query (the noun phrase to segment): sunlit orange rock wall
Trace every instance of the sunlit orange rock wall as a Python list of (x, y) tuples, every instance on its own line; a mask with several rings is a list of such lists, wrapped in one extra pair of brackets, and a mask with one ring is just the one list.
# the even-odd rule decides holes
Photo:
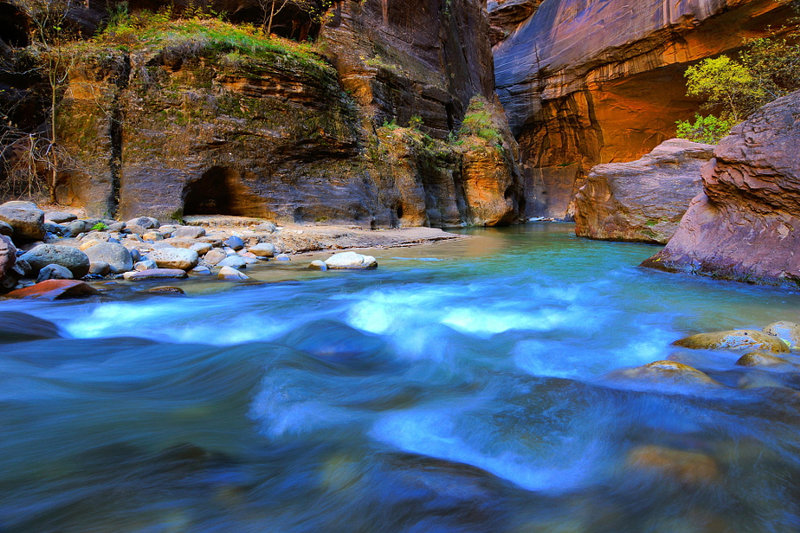
[(528, 216), (569, 216), (573, 195), (594, 164), (635, 160), (675, 133), (675, 121), (691, 118), (700, 103), (685, 96), (684, 71), (693, 62), (739, 48), (745, 39), (763, 35), (767, 27), (785, 24), (791, 13), (788, 7), (769, 0), (687, 0), (667, 1), (645, 0), (544, 0), (536, 11), (494, 48), (497, 90), (523, 154)]

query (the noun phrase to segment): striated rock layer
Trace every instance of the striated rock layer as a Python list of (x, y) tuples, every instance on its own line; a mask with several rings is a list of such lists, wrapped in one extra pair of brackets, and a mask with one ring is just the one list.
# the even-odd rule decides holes
[(696, 143), (681, 139), (671, 139), (661, 144), (639, 160), (627, 163), (616, 163), (595, 166), (590, 172), (585, 182), (574, 198), (576, 205), (575, 218), (576, 235), (595, 239), (633, 241), (666, 244), (675, 232), (693, 197), (702, 191), (700, 168), (710, 160), (715, 146)]
[(674, 134), (674, 121), (691, 118), (699, 103), (686, 97), (683, 73), (688, 65), (701, 59), (739, 48), (745, 39), (763, 35), (768, 26), (779, 27), (789, 19), (791, 8), (771, 0), (680, 0), (676, 2), (609, 0), (544, 0), (533, 15), (512, 29), (508, 38), (495, 47), (497, 91), (522, 150), (529, 214), (562, 217), (572, 213), (571, 199), (595, 164), (635, 160)]
[[(267, 57), (227, 53), (201, 43), (168, 44), (124, 51), (103, 48), (87, 54), (73, 71), (59, 113), (59, 133), (64, 145), (79, 163), (62, 174), (57, 198), (64, 203), (85, 207), (91, 215), (115, 215), (125, 218), (146, 214), (165, 220), (199, 213), (265, 217), (280, 221), (357, 223), (366, 226), (496, 224), (516, 222), (524, 208), (516, 159), (517, 147), (494, 95), (491, 47), (485, 38), (488, 26), (484, 0), (420, 0), (402, 3), (377, 0), (336, 2), (329, 25), (322, 29), (320, 38), (327, 58), (312, 57), (276, 51)], [(445, 140), (458, 129), (472, 100), (479, 98), (500, 121), (492, 122), (498, 141), (480, 144), (476, 153)]]
[(715, 157), (703, 170), (703, 192), (693, 200), (677, 231), (664, 250), (644, 262), (644, 266), (673, 271), (688, 272), (741, 281), (796, 287), (800, 284), (800, 226), (800, 161), (797, 150), (800, 145), (800, 91), (768, 104), (745, 122), (735, 127), (730, 135), (722, 140), (715, 150)]

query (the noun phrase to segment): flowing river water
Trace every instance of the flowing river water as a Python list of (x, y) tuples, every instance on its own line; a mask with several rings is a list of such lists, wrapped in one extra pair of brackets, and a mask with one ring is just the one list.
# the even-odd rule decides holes
[[(669, 343), (687, 334), (739, 327), (759, 328), (775, 320), (800, 320), (800, 294), (651, 271), (636, 266), (658, 249), (647, 245), (594, 242), (574, 237), (572, 225), (533, 225), (503, 230), (473, 230), (473, 238), (411, 248), (374, 251), (382, 266), (371, 272), (310, 272), (301, 264), (264, 266), (258, 276), (266, 283), (234, 286), (220, 292), (221, 283), (187, 283), (187, 298), (122, 292), (122, 297), (55, 303), (3, 301), (0, 311), (20, 311), (58, 324), (65, 338), (0, 344), (0, 531), (128, 532), (261, 531), (356, 532), (391, 531), (582, 532), (795, 531), (800, 528), (800, 408), (798, 375), (735, 366), (737, 353), (678, 350)], [(614, 371), (671, 357), (703, 370), (722, 385), (693, 387), (615, 378)], [(681, 475), (667, 467), (641, 468), (630, 457), (643, 448), (680, 450)]]

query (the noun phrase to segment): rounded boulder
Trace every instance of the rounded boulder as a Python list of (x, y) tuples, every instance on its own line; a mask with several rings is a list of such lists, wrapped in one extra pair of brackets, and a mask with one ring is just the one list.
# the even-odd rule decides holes
[(42, 269), (48, 265), (55, 264), (63, 266), (70, 270), (75, 279), (79, 279), (85, 276), (89, 272), (90, 264), (89, 257), (82, 251), (76, 248), (66, 246), (47, 244), (43, 244), (35, 247), (21, 256), (31, 267), (33, 272), (37, 274)]

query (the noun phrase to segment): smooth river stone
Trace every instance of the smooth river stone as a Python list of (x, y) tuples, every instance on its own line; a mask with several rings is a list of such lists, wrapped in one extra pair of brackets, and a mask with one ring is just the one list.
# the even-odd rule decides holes
[(166, 269), (158, 268), (156, 269), (150, 269), (141, 271), (127, 272), (123, 275), (124, 279), (130, 281), (140, 281), (160, 279), (181, 279), (187, 277), (187, 275), (185, 271), (181, 269)]
[(98, 291), (86, 283), (78, 280), (47, 280), (29, 287), (18, 289), (7, 294), (7, 297), (16, 299), (29, 298), (52, 300), (83, 297), (98, 294)]

